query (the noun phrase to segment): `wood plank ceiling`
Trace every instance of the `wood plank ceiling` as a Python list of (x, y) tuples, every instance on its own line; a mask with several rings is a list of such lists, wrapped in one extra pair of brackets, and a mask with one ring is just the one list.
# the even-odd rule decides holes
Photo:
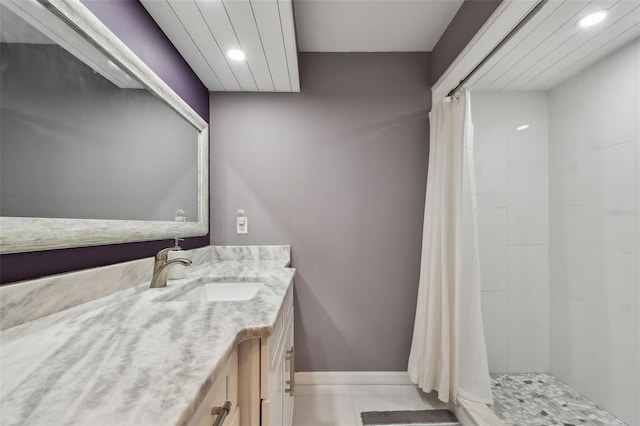
[[(140, 0), (143, 5), (201, 80), (210, 91), (300, 92), (292, 0)], [(246, 55), (246, 60), (235, 61), (228, 58), (226, 52), (231, 49), (241, 49)]]
[[(587, 0), (565, 1), (551, 0), (527, 25), (486, 64), (482, 67), (469, 84), (475, 90), (548, 90), (596, 61), (640, 36), (640, 0)], [(583, 17), (597, 10), (608, 10), (607, 18), (601, 24), (588, 28), (580, 28), (578, 22)]]

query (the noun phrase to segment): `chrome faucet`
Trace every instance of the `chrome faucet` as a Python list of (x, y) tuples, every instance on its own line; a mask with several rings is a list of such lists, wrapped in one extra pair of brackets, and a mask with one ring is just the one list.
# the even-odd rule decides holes
[(155, 257), (153, 272), (153, 276), (151, 281), (150, 288), (157, 288), (166, 287), (167, 279), (168, 267), (176, 263), (180, 263), (186, 266), (191, 265), (191, 260), (184, 258), (180, 258), (169, 260), (168, 259), (169, 252), (181, 249), (176, 244), (176, 246), (163, 249), (158, 252)]

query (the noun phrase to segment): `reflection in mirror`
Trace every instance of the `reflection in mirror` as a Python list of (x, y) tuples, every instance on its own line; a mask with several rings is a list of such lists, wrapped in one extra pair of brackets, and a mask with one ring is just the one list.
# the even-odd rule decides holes
[(0, 174), (0, 215), (16, 217), (163, 221), (175, 221), (177, 210), (184, 210), (187, 221), (198, 221), (198, 131), (163, 101), (145, 89), (139, 81), (97, 50), (90, 52), (69, 44), (33, 20), (30, 24), (4, 6), (0, 6)]
[(1, 138), (0, 253), (13, 253), (206, 235), (208, 231), (208, 123), (121, 41), (79, 0), (0, 0), (1, 81), (2, 123)]

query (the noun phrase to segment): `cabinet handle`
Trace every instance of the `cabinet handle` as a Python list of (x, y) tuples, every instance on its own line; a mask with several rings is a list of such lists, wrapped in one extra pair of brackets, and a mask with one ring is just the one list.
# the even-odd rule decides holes
[(293, 346), (287, 351), (287, 355), (286, 359), (290, 364), (290, 379), (286, 382), (290, 387), (284, 391), (292, 397), (294, 396), (295, 382), (295, 350)]
[(221, 426), (225, 420), (231, 409), (232, 405), (231, 401), (226, 401), (222, 407), (213, 407), (211, 411), (212, 415), (216, 416), (215, 420), (213, 421), (212, 426)]

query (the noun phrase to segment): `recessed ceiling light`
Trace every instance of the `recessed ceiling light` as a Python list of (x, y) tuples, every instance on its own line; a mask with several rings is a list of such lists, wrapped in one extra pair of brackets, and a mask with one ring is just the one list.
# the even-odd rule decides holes
[(516, 128), (517, 131), (521, 131), (529, 128), (530, 126), (527, 124), (523, 124), (525, 125), (522, 125)]
[(585, 28), (590, 27), (596, 25), (604, 20), (607, 16), (607, 12), (603, 10), (599, 11), (596, 11), (580, 19), (579, 23), (580, 27)]
[(244, 60), (246, 59), (246, 55), (245, 54), (242, 50), (236, 49), (231, 49), (227, 51), (227, 57), (233, 60), (238, 61)]

